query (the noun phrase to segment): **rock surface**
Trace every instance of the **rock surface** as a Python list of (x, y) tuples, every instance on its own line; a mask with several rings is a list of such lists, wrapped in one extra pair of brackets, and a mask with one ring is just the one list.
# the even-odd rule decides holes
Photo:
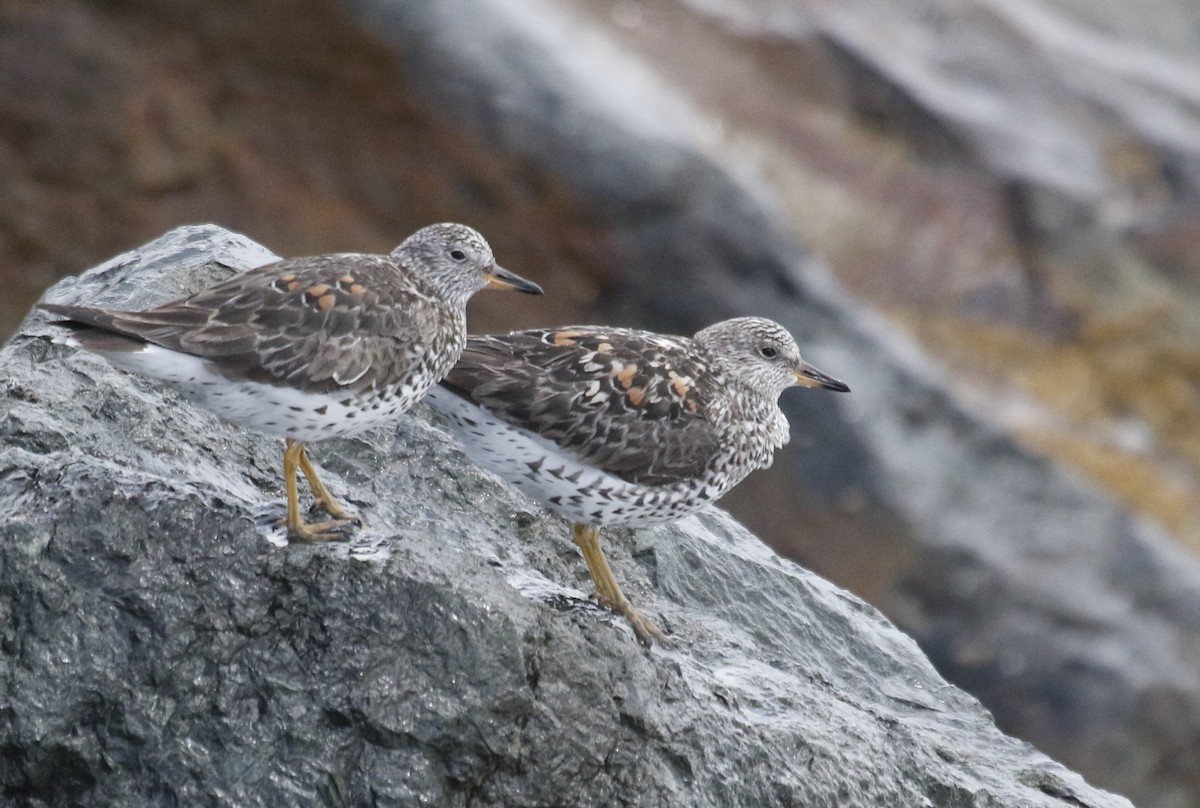
[[(1200, 536), (1200, 338), (1196, 81), (1200, 50), (1194, 0), (1126, 4), (1063, 0), (931, 0), (899, 5), (871, 0), (444, 0), (426, 4), (379, 0), (250, 0), (229, 4), (17, 0), (0, 7), (0, 334), (10, 333), (48, 283), (185, 222), (219, 221), (292, 255), (339, 250), (389, 251), (403, 235), (434, 220), (464, 220), (484, 231), (504, 261), (553, 290), (544, 300), (479, 296), (470, 313), (475, 330), (587, 321), (686, 331), (733, 314), (775, 315), (801, 336), (809, 358), (853, 383), (851, 398), (785, 397), (795, 428), (792, 449), (723, 502), (774, 548), (870, 600), (920, 643), (946, 677), (980, 696), (1001, 727), (1147, 808), (1189, 808), (1200, 803), (1200, 569), (1136, 512), (1154, 513), (1176, 537)], [(883, 306), (951, 364), (937, 369), (875, 313)], [(259, 485), (276, 492), (278, 463), (264, 446)], [(1062, 470), (1059, 459), (1079, 459), (1109, 490)], [(986, 382), (973, 399), (958, 395), (980, 373)], [(826, 282), (831, 267), (850, 294)], [(806, 260), (789, 235), (822, 260)]]
[(762, 191), (713, 140), (712, 122), (631, 52), (614, 48), (604, 26), (548, 3), (538, 15), (501, 0), (450, 0), (429, 8), (374, 0), (353, 0), (362, 25), (393, 42), (411, 85), (427, 107), (443, 109), (502, 153), (514, 152), (562, 181), (587, 204), (616, 251), (615, 278), (605, 289), (606, 317), (685, 332), (730, 314), (750, 312), (776, 318), (796, 334), (808, 357), (848, 381), (855, 393), (832, 403), (801, 395), (784, 398), (796, 440), (770, 473), (751, 478), (730, 498), (753, 497), (746, 513), (779, 550), (850, 582), (919, 641), (944, 674), (978, 692), (1002, 725), (1143, 805), (1184, 808), (1200, 801), (1200, 753), (1184, 741), (1200, 732), (1200, 565), (1153, 524), (1133, 516), (1103, 492), (1047, 459), (1030, 454), (991, 420), (966, 410), (943, 374), (918, 357), (901, 336), (871, 318), (789, 242)]
[[(157, 386), (52, 341), (53, 328), (35, 314), (1, 353), (0, 401), (0, 672), (3, 682), (1, 794), (13, 805), (490, 805), (1121, 806), (1128, 802), (1090, 787), (1078, 776), (997, 730), (977, 701), (943, 681), (911, 640), (862, 601), (775, 555), (717, 510), (659, 529), (613, 534), (610, 553), (629, 594), (675, 636), (672, 647), (642, 650), (622, 621), (595, 607), (584, 597), (585, 573), (563, 524), (467, 463), (462, 452), (425, 419), (408, 417), (396, 428), (318, 445), (313, 455), (369, 523), (348, 545), (284, 546), (273, 524), (282, 511), (277, 442), (230, 427)], [(255, 243), (214, 227), (183, 228), (50, 291), (49, 299), (140, 307), (160, 302), (271, 258)]]

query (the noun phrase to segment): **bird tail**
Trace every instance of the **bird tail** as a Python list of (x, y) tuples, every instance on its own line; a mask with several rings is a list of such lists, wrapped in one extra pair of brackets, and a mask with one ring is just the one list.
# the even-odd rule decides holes
[(136, 334), (128, 332), (117, 323), (117, 312), (88, 307), (54, 304), (38, 304), (37, 308), (56, 318), (53, 322), (67, 330), (68, 334), (62, 341), (73, 347), (108, 353), (138, 351), (146, 344), (146, 340)]

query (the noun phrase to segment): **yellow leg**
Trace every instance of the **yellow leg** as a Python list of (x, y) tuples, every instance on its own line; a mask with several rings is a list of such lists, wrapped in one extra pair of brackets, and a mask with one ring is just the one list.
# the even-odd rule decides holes
[(665, 643), (668, 639), (651, 621), (635, 609), (622, 592), (608, 563), (600, 544), (599, 530), (591, 525), (575, 524), (573, 530), (574, 539), (584, 557), (596, 589), (597, 601), (603, 606), (626, 617), (641, 642), (646, 645), (652, 644), (653, 638)]
[(305, 523), (300, 516), (298, 492), (296, 475), (304, 460), (304, 444), (288, 438), (284, 454), (284, 476), (287, 501), (287, 513), (285, 519), (285, 525), (290, 539), (314, 542), (345, 539), (344, 529), (348, 523), (344, 520), (335, 520), (318, 523)]
[[(323, 483), (319, 477), (316, 470), (308, 456), (304, 444), (300, 444), (299, 467), (308, 480), (316, 501), (316, 505), (335, 519), (353, 521), (359, 518), (336, 501), (331, 493)], [(295, 443), (288, 438), (289, 443)]]

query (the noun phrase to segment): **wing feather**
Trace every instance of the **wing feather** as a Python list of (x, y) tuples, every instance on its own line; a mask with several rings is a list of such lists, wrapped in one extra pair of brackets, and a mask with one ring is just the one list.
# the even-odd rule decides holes
[(506, 335), (471, 337), (457, 365), (442, 382), (445, 387), (487, 409), (509, 423), (540, 435), (578, 458), (631, 482), (655, 486), (702, 474), (718, 453), (720, 434), (711, 419), (724, 392), (688, 338), (666, 338), (646, 332), (586, 327), (569, 328), (516, 332)]
[(146, 311), (132, 312), (73, 306), (43, 305), (45, 310), (70, 322), (213, 360), (215, 366), (229, 374), (263, 383), (286, 385), (321, 392), (369, 388), (381, 380), (401, 378), (422, 358), (420, 346), (457, 314), (421, 289), (385, 256), (329, 255), (280, 261), (246, 272), (191, 296)]

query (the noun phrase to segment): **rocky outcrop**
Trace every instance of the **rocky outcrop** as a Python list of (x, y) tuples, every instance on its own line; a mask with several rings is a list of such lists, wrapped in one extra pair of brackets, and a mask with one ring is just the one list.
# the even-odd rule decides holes
[[(719, 510), (638, 533), (613, 531), (610, 554), (627, 591), (674, 636), (674, 644), (645, 651), (622, 621), (588, 601), (586, 575), (563, 524), (480, 470), (422, 414), (357, 438), (320, 443), (314, 453), (332, 485), (360, 509), (368, 524), (346, 545), (284, 545), (274, 525), (281, 512), (277, 442), (226, 425), (153, 382), (117, 372), (99, 359), (53, 342), (54, 328), (35, 313), (0, 354), (0, 547), (0, 674), (3, 684), (0, 785), (6, 804), (21, 805), (760, 805), (1128, 806), (996, 728), (976, 700), (942, 680), (914, 643), (864, 602), (774, 554)], [(49, 299), (140, 307), (162, 301), (271, 258), (253, 242), (214, 227), (183, 228), (51, 290)]]
[[(725, 316), (765, 313), (798, 333), (809, 358), (852, 383), (853, 397), (785, 396), (795, 432), (791, 449), (723, 502), (772, 547), (868, 599), (917, 640), (947, 678), (981, 697), (1001, 728), (1148, 808), (1200, 805), (1200, 654), (1194, 641), (1200, 609), (1200, 569), (1140, 512), (1157, 514), (1176, 538), (1200, 534), (1196, 310), (1197, 225), (1196, 3), (1085, 4), (1069, 0), (931, 0), (917, 4), (751, 0), (440, 0), (436, 3), (310, 0), (225, 4), (42, 1), (0, 4), (0, 334), (9, 334), (49, 282), (185, 222), (218, 220), (291, 256), (341, 250), (389, 251), (404, 234), (435, 220), (465, 220), (486, 234), (504, 263), (543, 282), (551, 294), (533, 301), (479, 297), (470, 314), (476, 331), (585, 320), (685, 332)], [(910, 327), (950, 368), (932, 366), (878, 310)], [(275, 462), (265, 447), (252, 458), (263, 491), (276, 491)], [(1110, 488), (1062, 468), (1066, 456)], [(130, 427), (131, 439), (167, 448)]]
[[(780, 551), (849, 582), (918, 639), (945, 675), (979, 693), (1002, 725), (1144, 805), (1185, 806), (1200, 800), (1200, 764), (1186, 739), (1200, 732), (1200, 650), (1193, 641), (1200, 617), (1200, 565), (1151, 523), (1131, 515), (1107, 494), (1049, 460), (1029, 453), (991, 419), (967, 409), (940, 371), (926, 363), (897, 332), (876, 321), (790, 243), (771, 205), (787, 194), (764, 198), (764, 187), (711, 131), (713, 123), (677, 90), (706, 76), (694, 58), (692, 82), (679, 77), (677, 44), (642, 49), (645, 58), (612, 46), (612, 27), (581, 12), (522, 13), (503, 1), (452, 0), (432, 8), (359, 0), (346, 3), (366, 28), (394, 44), (413, 91), (503, 152), (514, 152), (563, 182), (588, 205), (615, 250), (614, 279), (605, 289), (605, 317), (684, 332), (729, 314), (752, 312), (776, 318), (797, 334), (808, 357), (848, 381), (855, 393), (832, 403), (804, 395), (784, 397), (797, 439), (769, 474), (758, 475), (737, 491), (755, 528)], [(844, 17), (827, 29), (860, 34), (879, 62), (887, 21), (852, 28)], [(695, 39), (695, 27), (680, 21), (681, 40), (729, 56), (711, 37)], [(768, 89), (747, 80), (745, 95), (784, 106)], [(675, 85), (662, 82), (650, 64), (674, 64)], [(799, 219), (823, 213), (815, 207), (791, 211)], [(782, 181), (815, 181), (811, 175), (784, 174)], [(959, 132), (986, 140), (983, 125)], [(820, 18), (837, 16), (834, 5), (820, 5)], [(903, 25), (935, 24), (917, 14)], [(991, 137), (997, 159), (1006, 140)]]

